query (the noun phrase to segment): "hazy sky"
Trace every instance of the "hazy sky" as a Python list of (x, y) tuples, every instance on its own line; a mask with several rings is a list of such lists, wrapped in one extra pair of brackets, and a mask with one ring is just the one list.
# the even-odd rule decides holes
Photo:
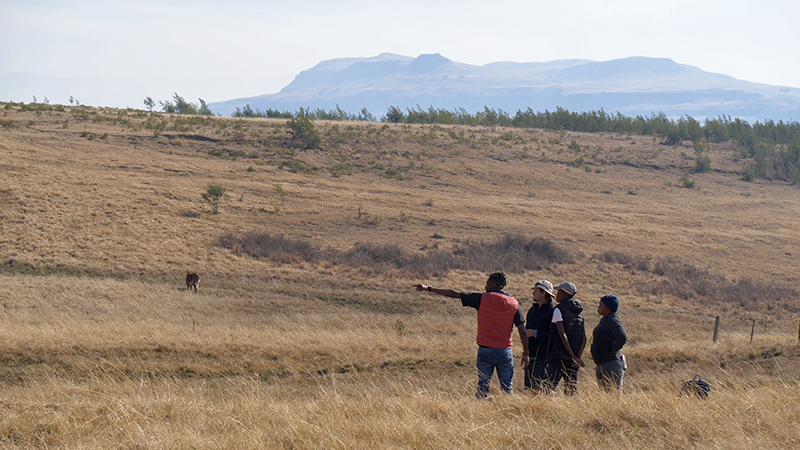
[[(97, 91), (110, 91), (82, 103), (143, 108), (143, 98), (169, 99), (175, 91), (191, 101), (201, 98), (209, 102), (274, 93), (292, 81), (296, 74), (324, 60), (346, 57), (368, 57), (387, 52), (413, 57), (426, 53), (439, 53), (457, 62), (479, 65), (497, 61), (538, 62), (575, 58), (602, 61), (633, 56), (664, 57), (711, 72), (722, 73), (744, 80), (800, 88), (800, 59), (797, 55), (800, 39), (800, 0), (521, 0), (398, 1), (358, 0), (317, 1), (195, 0), (0, 0), (0, 74), (21, 73), (67, 78), (96, 76)], [(31, 101), (31, 95), (48, 96), (52, 103), (66, 103), (72, 92), (21, 92), (0, 100)]]

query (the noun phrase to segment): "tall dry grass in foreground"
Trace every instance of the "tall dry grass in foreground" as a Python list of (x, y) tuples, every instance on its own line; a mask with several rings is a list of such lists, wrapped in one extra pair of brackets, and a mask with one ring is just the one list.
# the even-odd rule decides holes
[(796, 448), (800, 437), (797, 386), (793, 380), (749, 390), (716, 390), (710, 402), (676, 397), (676, 386), (653, 373), (653, 382), (663, 381), (650, 391), (626, 393), (620, 397), (601, 394), (584, 377), (581, 393), (575, 397), (497, 396), (490, 402), (477, 402), (472, 395), (472, 377), (446, 375), (426, 371), (401, 374), (335, 374), (312, 379), (303, 377), (267, 382), (253, 376), (225, 377), (205, 380), (169, 379), (99, 379), (77, 384), (49, 378), (31, 386), (4, 388), (2, 428), (3, 445), (63, 446), (73, 448), (121, 447), (128, 448), (582, 448)]
[[(491, 402), (475, 401), (474, 312), (440, 297), (410, 292), (402, 282), (392, 300), (416, 305), (419, 311), (404, 313), (369, 312), (352, 305), (330, 302), (309, 292), (307, 300), (296, 295), (309, 287), (294, 284), (294, 296), (277, 293), (267, 284), (227, 289), (209, 287), (197, 296), (175, 285), (67, 277), (33, 277), (0, 275), (0, 444), (5, 447), (134, 448), (795, 448), (800, 439), (799, 348), (788, 332), (794, 324), (777, 322), (770, 334), (759, 336), (751, 346), (746, 326), (732, 330), (712, 346), (706, 317), (676, 312), (623, 308), (623, 317), (633, 338), (626, 349), (630, 364), (623, 396), (605, 395), (596, 388), (591, 367), (581, 372), (579, 396), (532, 396), (522, 391), (520, 373), (516, 378), (516, 395), (509, 397), (495, 391)], [(677, 397), (681, 381), (699, 372), (713, 384), (710, 401)], [(587, 300), (587, 320), (592, 327), (597, 320)]]

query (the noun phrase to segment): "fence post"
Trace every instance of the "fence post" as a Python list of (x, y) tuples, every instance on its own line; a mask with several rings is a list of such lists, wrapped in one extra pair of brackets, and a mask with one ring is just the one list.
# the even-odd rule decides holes
[[(717, 342), (719, 329), (720, 325), (720, 317), (716, 316), (714, 332), (713, 338), (713, 342)], [(798, 334), (800, 340), (800, 333), (799, 335)]]
[(756, 319), (753, 319), (752, 323), (752, 327), (751, 334), (750, 343), (752, 344), (754, 336), (754, 332), (756, 323)]

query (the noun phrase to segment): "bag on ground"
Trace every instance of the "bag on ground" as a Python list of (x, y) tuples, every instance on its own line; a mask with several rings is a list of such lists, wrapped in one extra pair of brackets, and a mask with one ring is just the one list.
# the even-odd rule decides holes
[(701, 379), (698, 373), (692, 380), (685, 381), (680, 392), (681, 396), (687, 397), (694, 396), (704, 399), (708, 399), (710, 392), (710, 387), (709, 383)]

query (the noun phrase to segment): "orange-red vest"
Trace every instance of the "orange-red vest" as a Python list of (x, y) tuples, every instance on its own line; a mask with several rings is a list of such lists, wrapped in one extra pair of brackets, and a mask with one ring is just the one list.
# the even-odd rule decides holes
[(487, 292), (482, 294), (480, 306), (477, 315), (478, 328), (477, 335), (477, 345), (492, 348), (511, 348), (513, 343), (512, 335), (514, 326), (514, 319), (518, 308), (518, 304), (517, 300), (506, 294), (499, 292)]

